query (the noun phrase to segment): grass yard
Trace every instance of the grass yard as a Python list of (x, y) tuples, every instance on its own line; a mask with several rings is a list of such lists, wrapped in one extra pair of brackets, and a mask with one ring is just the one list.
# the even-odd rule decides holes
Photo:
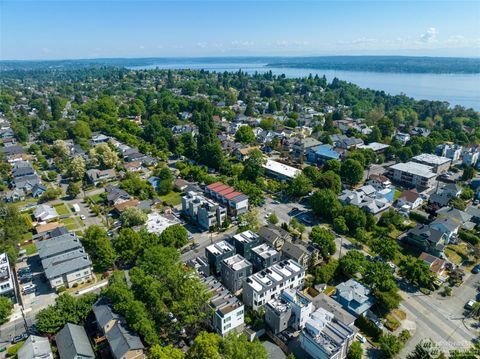
[(171, 206), (175, 206), (181, 204), (181, 194), (178, 192), (170, 192), (169, 194), (161, 196), (159, 196), (160, 200), (167, 203), (167, 204)]
[(32, 239), (33, 235), (32, 232), (27, 232), (21, 236), (23, 237), (22, 238), (20, 242), (28, 241), (28, 240)]
[(405, 320), (406, 318), (406, 313), (403, 311), (399, 309), (393, 309), (392, 312), (395, 316), (401, 320)]
[(104, 202), (104, 200), (102, 194), (103, 193), (98, 193), (100, 194), (96, 194), (89, 197), (95, 204), (100, 204)]
[(458, 265), (458, 264), (462, 263), (462, 257), (456, 253), (453, 249), (446, 247), (444, 250), (444, 252), (448, 259), (452, 262)]
[(21, 246), (23, 247), (21, 248), (26, 250), (26, 255), (29, 256), (34, 254), (37, 253), (37, 249), (34, 243), (31, 243), (25, 246)]
[(395, 189), (394, 196), (394, 201), (395, 201), (399, 198), (402, 193), (402, 192), (397, 189)]
[(391, 331), (393, 332), (394, 331), (400, 326), (400, 322), (392, 315), (391, 314), (387, 314), (385, 318), (385, 327)]
[(66, 205), (62, 203), (54, 206), (55, 209), (60, 216), (70, 215), (70, 212), (66, 206), (64, 206)]

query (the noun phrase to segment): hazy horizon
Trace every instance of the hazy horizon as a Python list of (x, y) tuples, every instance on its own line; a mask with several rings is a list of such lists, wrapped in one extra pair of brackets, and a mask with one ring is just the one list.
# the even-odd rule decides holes
[(295, 57), (318, 56), (418, 56), (441, 57), (480, 57), (480, 1), (424, 1), (392, 0), (380, 2), (372, 1), (246, 1), (132, 1), (128, 0), (112, 1), (15, 1), (1, 1), (0, 60), (60, 60), (126, 58), (233, 57)]

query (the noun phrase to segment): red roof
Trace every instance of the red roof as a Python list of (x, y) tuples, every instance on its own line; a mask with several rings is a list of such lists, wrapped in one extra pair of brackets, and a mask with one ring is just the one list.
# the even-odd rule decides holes
[(220, 191), (217, 191), (217, 194), (221, 196), (225, 196), (230, 193), (235, 191), (235, 189), (231, 187), (228, 187)]
[(229, 200), (234, 198), (242, 194), (243, 193), (237, 192), (239, 191), (235, 191), (233, 192), (228, 194), (224, 196), (226, 199), (230, 199)]
[(209, 189), (214, 192), (219, 193), (223, 191), (232, 188), (226, 185), (222, 184), (219, 186), (217, 186), (214, 188)]
[(216, 188), (216, 187), (223, 186), (224, 186), (223, 183), (219, 182), (217, 182), (212, 184), (211, 184), (207, 186), (207, 188), (212, 190)]

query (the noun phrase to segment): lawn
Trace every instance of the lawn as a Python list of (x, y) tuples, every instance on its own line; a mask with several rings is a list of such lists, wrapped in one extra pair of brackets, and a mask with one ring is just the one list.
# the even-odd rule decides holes
[(61, 224), (62, 222), (68, 230), (72, 231), (78, 228), (79, 226), (77, 222), (74, 217), (68, 217), (70, 218), (65, 218), (60, 220)]
[(394, 331), (400, 326), (400, 322), (392, 315), (391, 314), (387, 314), (385, 318), (385, 327), (391, 331), (393, 332)]
[(458, 264), (462, 263), (462, 257), (456, 253), (453, 249), (446, 247), (444, 250), (444, 252), (448, 259), (452, 262), (458, 265)]
[(54, 206), (55, 209), (60, 216), (70, 215), (70, 212), (66, 206), (62, 203), (63, 204), (58, 204)]
[(26, 250), (26, 255), (29, 256), (34, 254), (37, 253), (37, 249), (34, 243), (31, 243), (27, 245), (21, 248)]
[(104, 196), (103, 198), (102, 193), (98, 193), (100, 194), (96, 194), (89, 197), (95, 204), (100, 204), (104, 202)]
[(179, 205), (181, 202), (181, 194), (178, 192), (170, 192), (169, 194), (165, 195), (159, 197), (161, 201), (166, 202), (168, 205), (173, 206)]

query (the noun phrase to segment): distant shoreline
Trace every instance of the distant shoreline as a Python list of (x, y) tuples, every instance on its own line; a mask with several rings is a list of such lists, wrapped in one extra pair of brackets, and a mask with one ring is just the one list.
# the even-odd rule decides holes
[(180, 64), (190, 63), (229, 64), (244, 62), (261, 64), (269, 68), (287, 68), (348, 71), (359, 72), (393, 73), (442, 74), (480, 74), (480, 58), (438, 57), (394, 56), (337, 56), (281, 57), (237, 56), (235, 57), (169, 57), (137, 58), (109, 58), (66, 60), (41, 60), (37, 61), (27, 60), (6, 60), (0, 61), (0, 71), (21, 70), (34, 70), (52, 68), (63, 69), (65, 70), (79, 68), (101, 66), (128, 67), (128, 68), (161, 65), (176, 62)]

